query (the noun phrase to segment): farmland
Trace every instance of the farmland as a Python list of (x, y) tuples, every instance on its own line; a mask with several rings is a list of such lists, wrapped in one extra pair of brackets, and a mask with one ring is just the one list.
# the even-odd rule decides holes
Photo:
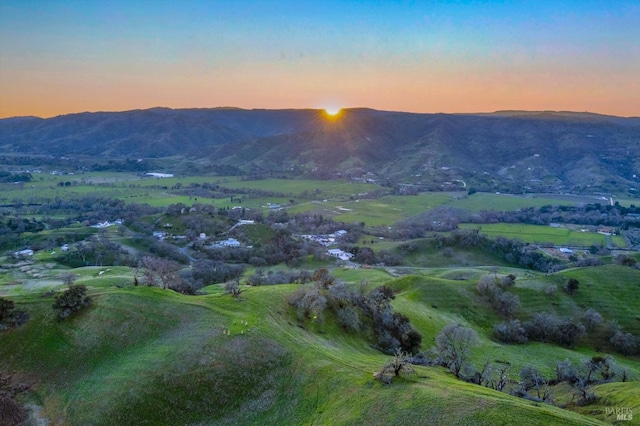
[[(556, 227), (520, 224), (484, 224), (480, 226), (471, 224), (461, 224), (460, 229), (479, 229), (481, 233), (485, 234), (492, 237), (501, 236), (509, 238), (517, 238), (530, 243), (549, 243), (560, 246), (584, 247), (595, 246), (606, 246), (607, 240), (605, 235), (594, 232), (585, 232), (578, 230), (573, 230), (563, 227)], [(619, 247), (624, 247), (625, 243), (623, 239), (618, 236), (611, 236), (612, 243)]]

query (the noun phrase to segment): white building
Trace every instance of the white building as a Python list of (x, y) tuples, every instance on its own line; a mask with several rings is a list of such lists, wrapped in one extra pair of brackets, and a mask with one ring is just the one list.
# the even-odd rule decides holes
[(241, 243), (237, 240), (233, 238), (228, 238), (228, 239), (216, 242), (209, 247), (216, 248), (240, 247)]
[(338, 259), (345, 261), (349, 260), (354, 256), (352, 253), (346, 252), (340, 249), (329, 249), (328, 251), (327, 249), (327, 254)]
[(34, 251), (31, 249), (23, 249), (25, 250), (18, 251), (13, 253), (14, 257), (30, 257), (34, 255)]

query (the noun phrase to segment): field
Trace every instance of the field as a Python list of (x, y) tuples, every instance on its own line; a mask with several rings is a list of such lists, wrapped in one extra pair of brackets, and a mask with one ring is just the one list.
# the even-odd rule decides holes
[[(535, 225), (521, 224), (509, 224), (501, 223), (499, 224), (484, 224), (480, 225), (472, 224), (462, 224), (458, 226), (462, 229), (480, 229), (480, 233), (485, 234), (490, 237), (502, 236), (508, 238), (516, 238), (529, 243), (550, 243), (554, 245), (576, 247), (603, 246), (607, 246), (607, 239), (605, 235), (594, 232), (584, 232), (572, 230), (565, 228)], [(623, 238), (619, 236), (611, 236), (612, 243), (619, 247), (624, 247), (625, 243)]]

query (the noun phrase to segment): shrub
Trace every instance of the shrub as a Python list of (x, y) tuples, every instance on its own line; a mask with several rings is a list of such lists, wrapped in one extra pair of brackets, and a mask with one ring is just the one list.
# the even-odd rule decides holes
[(57, 295), (52, 306), (57, 313), (58, 320), (61, 320), (80, 310), (91, 303), (91, 299), (86, 294), (87, 290), (85, 285), (73, 285), (61, 294)]

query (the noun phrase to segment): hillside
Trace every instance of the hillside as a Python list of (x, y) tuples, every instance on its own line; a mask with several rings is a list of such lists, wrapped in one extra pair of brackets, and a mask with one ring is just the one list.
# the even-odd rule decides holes
[[(523, 425), (552, 424), (576, 425), (601, 424), (603, 405), (591, 406), (589, 416), (517, 398), (480, 386), (459, 381), (440, 367), (417, 367), (417, 373), (385, 386), (372, 379), (372, 373), (390, 358), (369, 347), (363, 339), (335, 327), (329, 320), (326, 324), (296, 323), (284, 300), (297, 286), (248, 287), (239, 300), (223, 294), (218, 286), (210, 286), (208, 296), (187, 296), (148, 287), (115, 287), (108, 282), (118, 282), (119, 275), (99, 279), (83, 278), (95, 302), (89, 309), (68, 320), (57, 322), (50, 307), (50, 299), (27, 293), (17, 299), (19, 307), (29, 311), (33, 318), (23, 327), (0, 334), (0, 369), (15, 371), (16, 378), (32, 384), (33, 391), (24, 398), (29, 405), (41, 407), (40, 416), (56, 424), (108, 425), (151, 424), (458, 424), (513, 424), (514, 419)], [(441, 325), (458, 320), (477, 328), (482, 337), (483, 347), (474, 358), (479, 364), (487, 357), (510, 357), (515, 372), (532, 359), (527, 355), (535, 350), (537, 363), (546, 370), (559, 356), (577, 359), (588, 355), (541, 344), (502, 346), (488, 340), (483, 324), (487, 315), (478, 305), (466, 313), (458, 308), (469, 296), (467, 284), (440, 278), (405, 277), (392, 283), (399, 293), (395, 306), (409, 315), (424, 335), (427, 348)], [(637, 399), (629, 396), (638, 387), (637, 382), (600, 385), (598, 391), (607, 397), (607, 404), (637, 406)], [(636, 374), (640, 371), (637, 362), (628, 360), (623, 363)]]
[(318, 110), (246, 110), (231, 108), (174, 110), (162, 108), (112, 113), (82, 113), (43, 119), (28, 117), (0, 120), (0, 155), (34, 155), (54, 151), (58, 156), (101, 158), (156, 158), (176, 156), (238, 167), (246, 172), (292, 171), (298, 174), (314, 174), (329, 177), (339, 173), (361, 177), (367, 172), (376, 178), (421, 184), (433, 190), (459, 180), (487, 190), (500, 189), (513, 192), (532, 191), (625, 191), (637, 187), (640, 167), (640, 119), (591, 114), (511, 111), (488, 114), (420, 114), (378, 111), (367, 109), (347, 109), (334, 118)]

